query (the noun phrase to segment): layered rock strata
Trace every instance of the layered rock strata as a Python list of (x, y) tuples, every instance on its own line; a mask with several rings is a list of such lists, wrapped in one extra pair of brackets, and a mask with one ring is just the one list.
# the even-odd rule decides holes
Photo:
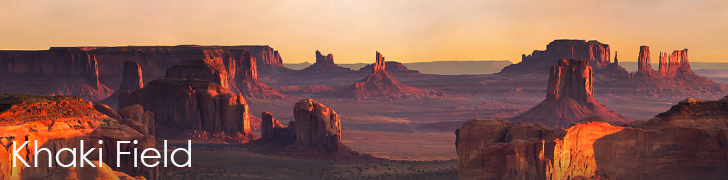
[[(96, 109), (109, 109), (102, 106), (97, 106), (95, 110), (93, 105), (77, 97), (63, 96), (0, 94), (0, 138), (0, 144), (4, 147), (0, 149), (0, 179), (25, 179), (55, 177), (57, 172), (70, 170), (60, 167), (54, 159), (48, 167), (49, 157), (42, 152), (35, 160), (36, 140), (38, 148), (47, 148), (52, 152), (58, 152), (63, 148), (73, 148), (78, 149), (81, 141), (84, 141), (84, 147), (88, 152), (92, 147), (97, 150), (86, 157), (90, 160), (104, 162), (115, 166), (105, 166), (122, 173), (113, 173), (120, 177), (123, 173), (133, 176), (142, 176), (146, 179), (160, 179), (160, 172), (159, 167), (133, 166), (135, 160), (133, 155), (120, 155), (121, 159), (117, 159), (116, 149), (118, 148), (122, 151), (131, 152), (135, 149), (156, 148), (156, 138), (135, 129), (140, 124), (119, 121), (100, 112)], [(38, 161), (38, 167), (27, 167), (20, 165), (13, 167), (11, 153), (14, 140), (16, 143), (30, 142), (23, 148), (20, 143), (15, 145), (23, 150), (18, 151), (20, 157), (25, 157), (24, 161), (33, 166)], [(73, 156), (68, 153), (62, 153), (57, 155), (63, 164), (71, 164)], [(116, 147), (117, 141), (137, 141), (137, 144), (123, 144), (123, 147)], [(107, 150), (100, 159), (97, 153), (99, 148)], [(158, 161), (153, 159), (144, 160), (151, 165)], [(114, 114), (113, 109), (105, 113)], [(104, 144), (97, 144), (100, 139)], [(116, 168), (117, 161), (121, 166)]]
[(600, 116), (604, 117), (610, 121), (628, 123), (628, 119), (608, 109), (603, 105), (597, 102), (593, 97), (594, 88), (593, 83), (593, 75), (592, 68), (586, 59), (561, 59), (556, 66), (551, 67), (547, 88), (547, 92), (546, 99), (534, 107), (520, 115), (511, 119), (514, 121), (520, 121), (538, 123), (542, 123), (548, 126), (555, 127), (567, 127), (572, 123), (586, 117), (595, 116)]
[(728, 139), (728, 110), (728, 96), (718, 101), (707, 101), (688, 99), (673, 106), (670, 110), (647, 121), (638, 121), (625, 125), (616, 125), (608, 123), (601, 117), (591, 117), (575, 123), (562, 130), (550, 130), (537, 124), (521, 123), (523, 127), (531, 127), (526, 131), (505, 120), (476, 119), (466, 122), (456, 133), (457, 137), (458, 169), (460, 179), (722, 179), (728, 175), (728, 161), (725, 157)]

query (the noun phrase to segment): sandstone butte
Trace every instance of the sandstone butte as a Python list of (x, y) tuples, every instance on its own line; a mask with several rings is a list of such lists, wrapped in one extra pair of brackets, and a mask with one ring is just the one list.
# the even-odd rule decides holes
[(612, 122), (628, 123), (630, 120), (608, 109), (593, 98), (594, 88), (592, 67), (586, 59), (559, 59), (557, 65), (551, 67), (547, 88), (546, 99), (539, 104), (520, 115), (512, 118), (511, 121), (521, 121), (535, 123), (541, 123), (551, 127), (567, 127), (572, 123), (586, 117), (595, 116), (601, 116)]
[[(78, 96), (88, 101), (97, 102), (109, 97), (116, 89), (127, 89), (126, 85), (122, 88), (122, 80), (119, 75), (129, 73), (122, 70), (127, 60), (134, 60), (143, 71), (144, 82), (165, 77), (166, 70), (180, 61), (194, 59), (214, 59), (230, 67), (231, 62), (251, 61), (248, 59), (256, 59), (252, 65), (264, 76), (276, 76), (289, 74), (293, 71), (283, 66), (279, 52), (268, 46), (211, 46), (182, 45), (178, 46), (136, 46), (114, 47), (53, 47), (48, 50), (34, 51), (14, 51), (4, 50), (0, 51), (0, 76), (0, 92), (31, 94), (49, 94)], [(258, 98), (269, 98), (265, 96), (254, 96)], [(242, 82), (247, 86), (250, 82)], [(228, 70), (233, 75), (235, 72)]]
[[(401, 63), (393, 61), (386, 61), (385, 64), (385, 70), (393, 74), (399, 75), (414, 76), (423, 75), (423, 74), (416, 70), (412, 70), (408, 68)], [(369, 64), (356, 71), (359, 73), (371, 73), (375, 64)]]
[(261, 138), (259, 141), (264, 144), (283, 144), (282, 148), (276, 147), (274, 154), (298, 158), (317, 159), (340, 160), (380, 160), (370, 155), (360, 154), (341, 143), (341, 122), (338, 114), (332, 109), (318, 102), (308, 99), (303, 99), (296, 103), (293, 109), (294, 120), (289, 122), (288, 127), (284, 126), (278, 122), (270, 112), (262, 112)]
[(158, 136), (162, 138), (193, 139), (201, 139), (234, 143), (245, 143), (258, 138), (252, 134), (251, 123), (248, 106), (243, 96), (234, 94), (219, 84), (197, 79), (179, 79), (165, 78), (149, 82), (144, 88), (133, 91), (124, 91), (119, 96), (119, 106), (122, 110), (127, 107), (137, 104), (154, 114)]
[[(54, 152), (62, 148), (78, 148), (80, 140), (84, 140), (86, 148), (102, 148), (106, 150), (115, 149), (115, 141), (128, 141), (139, 140), (138, 144), (128, 144), (120, 149), (131, 153), (133, 148), (143, 149), (156, 147), (156, 138), (144, 131), (136, 130), (141, 127), (146, 128), (142, 123), (132, 120), (118, 120), (96, 110), (93, 105), (77, 97), (65, 96), (22, 95), (2, 93), (0, 97), (0, 149), (0, 179), (106, 179), (112, 177), (142, 179), (160, 179), (160, 171), (158, 167), (151, 168), (145, 167), (133, 167), (133, 157), (129, 155), (122, 155), (120, 168), (105, 165), (104, 168), (62, 168), (54, 162), (53, 167), (48, 167), (44, 162), (48, 162), (47, 155), (41, 153), (38, 159), (34, 159), (35, 149), (34, 141), (38, 140), (39, 148), (47, 148)], [(27, 168), (21, 165), (16, 167), (12, 167), (12, 142), (17, 140), (30, 142), (20, 153), (31, 166), (34, 161), (41, 162), (38, 167)], [(107, 151), (101, 160), (97, 155), (92, 154), (88, 156), (90, 160), (99, 161), (110, 164), (117, 164), (116, 151)], [(60, 154), (61, 161), (66, 164), (70, 162), (69, 154)], [(103, 140), (104, 144), (96, 144), (97, 140)], [(117, 113), (112, 110), (105, 113), (113, 114)], [(151, 164), (157, 160), (147, 160)], [(104, 109), (102, 104), (97, 108)]]
[(422, 90), (415, 87), (402, 84), (393, 77), (391, 72), (388, 72), (384, 69), (386, 68), (385, 59), (379, 52), (376, 52), (376, 59), (374, 65), (373, 63), (371, 74), (365, 78), (339, 91), (341, 96), (359, 98), (364, 98), (382, 96), (396, 94), (422, 94)]
[(356, 72), (349, 68), (341, 67), (334, 62), (333, 54), (329, 54), (325, 56), (321, 54), (321, 52), (317, 50), (315, 53), (316, 57), (315, 63), (306, 68), (299, 71), (295, 71), (295, 74), (299, 76), (310, 76), (333, 75), (337, 75), (350, 74)]
[(647, 121), (634, 121), (628, 124), (610, 124), (600, 117), (588, 117), (564, 129), (555, 130), (538, 123), (534, 124), (522, 122), (512, 123), (505, 120), (475, 119), (469, 121), (456, 131), (457, 138), (456, 142), (459, 178), (464, 180), (471, 179), (725, 179), (728, 175), (728, 109), (728, 96), (718, 101), (708, 101), (688, 99), (679, 103), (666, 112), (662, 113)]

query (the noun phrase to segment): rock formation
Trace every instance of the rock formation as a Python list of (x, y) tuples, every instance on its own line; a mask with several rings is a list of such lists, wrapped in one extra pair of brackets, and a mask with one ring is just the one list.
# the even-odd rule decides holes
[(121, 92), (119, 99), (119, 107), (123, 109), (136, 104), (153, 113), (156, 120), (157, 128), (160, 137), (177, 137), (178, 133), (188, 130), (200, 130), (212, 133), (223, 131), (232, 137), (225, 141), (240, 143), (244, 143), (258, 138), (251, 134), (251, 129), (248, 105), (243, 97), (232, 93), (221, 85), (208, 81), (193, 79), (160, 79), (149, 82), (144, 88), (138, 90)]
[(294, 127), (295, 141), (304, 145), (316, 147), (320, 149), (324, 149), (330, 152), (334, 151), (338, 151), (341, 144), (341, 123), (338, 115), (334, 110), (329, 108), (322, 104), (309, 99), (304, 99), (295, 104), (294, 109), (294, 123), (290, 125)]
[(329, 54), (325, 56), (320, 53), (320, 51), (316, 51), (316, 62), (310, 66), (300, 71), (296, 71), (296, 75), (310, 76), (329, 75), (334, 75), (349, 74), (355, 72), (349, 68), (345, 68), (338, 65), (334, 62), (333, 54)]
[[(546, 129), (536, 124), (522, 123), (526, 127), (535, 127), (524, 133), (509, 122), (502, 120), (492, 120), (476, 119), (466, 122), (456, 133), (457, 137), (458, 169), (460, 179), (722, 179), (728, 176), (728, 159), (724, 157), (728, 148), (728, 120), (727, 116), (728, 96), (718, 101), (705, 101), (690, 99), (681, 102), (665, 112), (648, 121), (637, 121), (624, 126), (618, 126), (607, 123), (600, 117), (586, 118), (565, 129), (555, 131)], [(519, 137), (507, 138), (508, 134), (519, 134)]]
[(555, 40), (548, 44), (546, 50), (542, 51), (538, 50), (534, 50), (532, 54), (527, 56), (524, 54), (520, 63), (510, 65), (504, 68), (499, 74), (508, 75), (531, 74), (544, 74), (548, 73), (548, 67), (552, 65), (553, 62), (563, 58), (587, 59), (590, 65), (595, 69), (600, 69), (605, 67), (610, 64), (610, 46), (594, 40), (587, 41), (583, 40), (565, 40)]
[(289, 122), (289, 126), (285, 127), (277, 121), (271, 113), (267, 112), (262, 113), (261, 139), (257, 141), (259, 146), (263, 149), (267, 146), (273, 146), (272, 148), (261, 153), (278, 155), (297, 158), (328, 160), (357, 160), (376, 161), (381, 160), (370, 155), (364, 154), (360, 154), (341, 143), (341, 122), (337, 113), (332, 109), (318, 102), (308, 99), (303, 99), (296, 103), (293, 109), (294, 120)]
[[(138, 141), (138, 143), (124, 145), (120, 150), (132, 153), (134, 148), (143, 149), (156, 147), (156, 137), (138, 131), (131, 126), (138, 127), (138, 124), (119, 121), (98, 111), (90, 104), (77, 97), (65, 96), (22, 95), (8, 94), (0, 94), (0, 131), (3, 135), (0, 139), (0, 144), (5, 148), (0, 148), (0, 179), (26, 179), (51, 177), (57, 177), (55, 173), (72, 169), (60, 169), (54, 160), (51, 167), (48, 166), (49, 158), (44, 153), (40, 153), (37, 159), (31, 154), (35, 154), (35, 141), (37, 140), (39, 148), (47, 148), (54, 152), (58, 152), (62, 148), (79, 148), (80, 141), (84, 141), (84, 148), (101, 148), (108, 151), (104, 152), (102, 159), (92, 153), (88, 156), (88, 160), (99, 161), (109, 164), (121, 163), (121, 167), (109, 166), (113, 171), (119, 171), (132, 176), (142, 176), (146, 179), (160, 179), (160, 171), (159, 167), (150, 168), (141, 166), (133, 167), (134, 159), (132, 155), (122, 155), (121, 159), (117, 159), (116, 148), (116, 141)], [(18, 140), (30, 142), (19, 153), (31, 166), (38, 161), (38, 167), (26, 168), (22, 165), (12, 166), (11, 147), (13, 142)], [(70, 153), (59, 154), (62, 163), (67, 164), (71, 162)], [(108, 109), (107, 113), (114, 114), (113, 110), (100, 106), (96, 106), (97, 109)], [(147, 163), (152, 164), (157, 160), (146, 159)], [(97, 144), (99, 140), (103, 140), (103, 144)], [(117, 177), (123, 174), (116, 172)]]
[(134, 61), (129, 60), (124, 62), (122, 72), (122, 80), (120, 86), (120, 91), (127, 90), (135, 90), (143, 88), (143, 79), (142, 70), (138, 63)]
[(341, 90), (340, 93), (342, 96), (359, 98), (381, 96), (393, 94), (397, 94), (418, 93), (423, 91), (413, 86), (408, 86), (401, 83), (395, 79), (390, 72), (385, 71), (385, 58), (378, 52), (376, 52), (376, 60), (372, 68), (372, 73), (364, 79), (361, 80)]
[[(393, 61), (389, 61), (385, 62), (385, 70), (393, 74), (400, 75), (414, 76), (415, 75), (423, 75), (418, 71), (409, 69), (401, 63)], [(371, 73), (373, 70), (374, 64), (370, 64), (363, 67), (361, 69), (357, 70), (357, 72), (362, 73)]]
[(540, 123), (554, 127), (567, 127), (572, 123), (586, 117), (595, 116), (601, 116), (606, 118), (611, 121), (624, 122), (622, 123), (630, 122), (626, 118), (608, 109), (596, 101), (593, 97), (594, 88), (592, 79), (593, 75), (592, 68), (586, 59), (561, 59), (556, 66), (551, 67), (550, 74), (548, 82), (546, 99), (542, 102), (526, 112), (511, 119), (517, 121)]
[(150, 135), (157, 136), (156, 125), (156, 121), (154, 115), (151, 111), (144, 111), (144, 109), (140, 104), (135, 104), (121, 109), (118, 113), (121, 118), (118, 120), (132, 120), (138, 122), (146, 127), (146, 130), (138, 130), (141, 131), (146, 131)]
[(99, 82), (99, 71), (98, 67), (99, 63), (94, 56), (78, 48), (53, 48), (43, 51), (0, 51), (0, 92), (11, 93), (36, 94), (45, 94), (68, 95), (78, 96), (89, 101), (99, 101), (111, 95), (114, 91)]
[(655, 88), (661, 91), (666, 91), (662, 89), (681, 88), (687, 89), (694, 88), (700, 91), (723, 92), (726, 88), (720, 86), (714, 82), (707, 79), (692, 72), (688, 58), (688, 49), (674, 51), (670, 54), (660, 52), (660, 56), (659, 67), (657, 71), (652, 69), (649, 48), (648, 46), (640, 46), (640, 55), (638, 59), (638, 71), (634, 73), (629, 74), (628, 78), (622, 79), (612, 82), (606, 84), (613, 87), (646, 89)]

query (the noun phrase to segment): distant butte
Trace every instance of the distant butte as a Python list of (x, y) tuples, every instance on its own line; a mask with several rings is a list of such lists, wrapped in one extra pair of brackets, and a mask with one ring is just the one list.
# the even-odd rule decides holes
[(518, 116), (511, 119), (514, 121), (521, 121), (533, 123), (541, 123), (553, 127), (567, 127), (572, 123), (584, 118), (592, 116), (601, 116), (610, 121), (617, 122), (626, 123), (631, 121), (624, 117), (608, 109), (593, 98), (594, 89), (592, 68), (586, 59), (561, 59), (556, 66), (551, 67), (548, 83), (546, 99), (542, 102), (529, 110)]
[(334, 58), (332, 54), (329, 54), (325, 56), (321, 54), (321, 52), (317, 50), (315, 53), (316, 59), (315, 63), (308, 67), (299, 71), (295, 71), (296, 75), (311, 76), (323, 75), (350, 74), (356, 72), (348, 68), (342, 67), (338, 65), (334, 62)]
[(384, 57), (378, 52), (376, 52), (376, 60), (372, 67), (371, 74), (365, 78), (341, 90), (340, 93), (343, 96), (348, 97), (361, 98), (381, 96), (395, 94), (401, 94), (420, 93), (423, 91), (413, 86), (405, 85), (396, 80), (392, 75), (393, 74), (384, 70), (386, 66)]

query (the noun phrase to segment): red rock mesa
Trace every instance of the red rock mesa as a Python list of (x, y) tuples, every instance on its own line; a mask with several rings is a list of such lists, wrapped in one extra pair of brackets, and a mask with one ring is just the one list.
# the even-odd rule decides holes
[(630, 121), (626, 118), (608, 109), (603, 105), (597, 102), (593, 97), (594, 88), (593, 83), (593, 73), (592, 68), (586, 59), (561, 59), (556, 66), (551, 67), (548, 83), (546, 99), (542, 102), (521, 115), (512, 118), (513, 121), (521, 121), (535, 123), (542, 123), (548, 126), (555, 127), (567, 127), (572, 123), (586, 117), (595, 116), (601, 116), (611, 121), (621, 122), (625, 123)]
[(534, 50), (531, 55), (522, 55), (522, 61), (519, 63), (510, 65), (504, 68), (499, 74), (507, 75), (528, 74), (544, 74), (548, 73), (547, 67), (551, 66), (553, 62), (563, 58), (586, 59), (594, 69), (600, 69), (605, 67), (610, 64), (611, 52), (608, 44), (604, 44), (594, 40), (587, 41), (583, 40), (571, 40), (562, 39), (558, 40), (555, 40), (548, 44), (546, 50)]

